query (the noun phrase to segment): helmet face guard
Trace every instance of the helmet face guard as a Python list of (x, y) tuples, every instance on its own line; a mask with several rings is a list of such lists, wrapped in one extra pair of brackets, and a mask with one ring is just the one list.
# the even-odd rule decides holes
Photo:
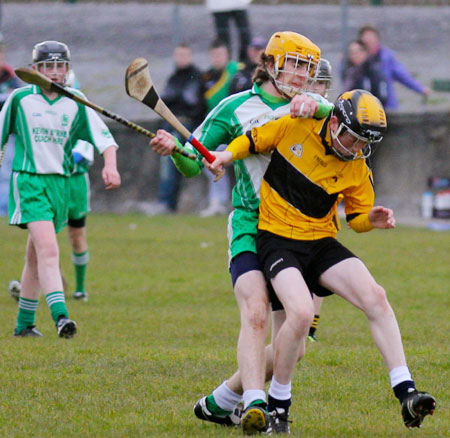
[[(387, 127), (386, 116), (382, 105), (377, 98), (367, 91), (363, 90), (355, 90), (344, 93), (338, 97), (332, 114), (337, 117), (339, 125), (335, 132), (331, 132), (331, 136), (333, 140), (331, 148), (336, 156), (343, 161), (350, 161), (368, 158), (374, 151), (373, 145), (380, 143), (383, 138), (383, 134)], [(352, 152), (361, 144), (364, 145), (355, 152)], [(338, 149), (334, 144), (335, 141), (339, 145)], [(352, 150), (349, 149), (348, 142), (352, 142), (350, 147)], [(343, 144), (344, 139), (347, 146)]]
[[(332, 85), (332, 73), (331, 75), (332, 70), (330, 62), (326, 58), (321, 58), (319, 63), (315, 80), (311, 85), (310, 89), (307, 91), (314, 92), (320, 94), (324, 97), (328, 97), (328, 93), (331, 89)], [(323, 84), (324, 86), (321, 91), (318, 86)]]
[[(63, 86), (66, 81), (66, 76), (70, 69), (70, 52), (66, 44), (55, 41), (45, 41), (35, 45), (32, 55), (33, 64), (38, 71), (44, 71), (48, 74), (61, 74), (62, 80), (58, 82)], [(64, 70), (65, 74), (60, 73)]]
[[(296, 53), (285, 53), (282, 67), (278, 67), (280, 54), (277, 57), (273, 70), (269, 69), (268, 73), (272, 78), (276, 86), (281, 93), (291, 98), (297, 94), (301, 94), (301, 92), (309, 90), (312, 84), (315, 80), (314, 78), (317, 66), (312, 57), (305, 57)], [(303, 82), (302, 86), (298, 87), (291, 85), (289, 80), (285, 80), (290, 76), (303, 77)], [(294, 66), (294, 70), (286, 69), (286, 64), (292, 59)], [(280, 72), (285, 74), (283, 80), (279, 79)], [(303, 68), (299, 68), (306, 64), (306, 68), (304, 72), (300, 72)]]
[[(267, 72), (276, 87), (280, 93), (290, 98), (304, 91), (308, 90), (317, 73), (317, 69), (320, 58), (320, 49), (312, 41), (300, 34), (293, 32), (277, 32), (270, 38), (265, 51), (265, 55), (273, 57), (274, 65), (265, 67)], [(294, 76), (301, 77), (303, 80), (300, 86), (291, 84), (290, 78)], [(283, 78), (279, 77), (283, 72)]]

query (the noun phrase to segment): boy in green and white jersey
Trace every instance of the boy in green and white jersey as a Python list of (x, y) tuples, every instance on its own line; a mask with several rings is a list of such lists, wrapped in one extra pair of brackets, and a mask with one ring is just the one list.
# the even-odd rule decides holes
[[(265, 341), (268, 329), (269, 307), (266, 285), (256, 253), (256, 241), (259, 201), (259, 192), (262, 179), (271, 156), (258, 154), (234, 163), (236, 184), (233, 190), (232, 203), (235, 210), (230, 214), (228, 224), (230, 272), (241, 315), (241, 329), (238, 344), (238, 356), (239, 372), (216, 388), (212, 394), (199, 400), (194, 409), (195, 415), (200, 419), (222, 424), (233, 425), (239, 421), (233, 414), (234, 408), (243, 398), (244, 406), (242, 425), (245, 433), (270, 432), (271, 422), (268, 412), (274, 411), (283, 400), (277, 399), (280, 384), (273, 380), (269, 389), (269, 405), (266, 405), (264, 386), (266, 375), (270, 376), (272, 369), (272, 349), (269, 345), (265, 356)], [(228, 144), (235, 138), (256, 127), (288, 114), (294, 117), (313, 115), (318, 118), (326, 117), (333, 107), (329, 102), (317, 96), (320, 104), (304, 94), (298, 95), (309, 86), (315, 75), (320, 56), (320, 49), (306, 37), (293, 32), (277, 32), (271, 37), (253, 78), (254, 84), (252, 90), (244, 91), (224, 99), (208, 115), (206, 119), (194, 134), (208, 149), (215, 150), (220, 144)], [(161, 129), (150, 143), (155, 151), (163, 155), (171, 155), (176, 141)], [(197, 175), (202, 169), (201, 161), (191, 162), (174, 153), (172, 157), (180, 172), (189, 177)], [(284, 311), (273, 312), (273, 337), (284, 320)]]
[[(35, 315), (41, 288), (44, 292), (60, 337), (71, 338), (76, 332), (76, 323), (69, 319), (65, 301), (59, 263), (59, 251), (56, 234), (67, 225), (69, 192), (68, 181), (74, 166), (72, 151), (77, 141), (82, 139), (92, 143), (103, 156), (105, 163), (102, 175), (107, 190), (120, 186), (120, 178), (116, 163), (116, 145), (107, 127), (94, 111), (54, 92), (49, 92), (36, 86), (27, 86), (14, 91), (7, 100), (0, 114), (0, 144), (2, 150), (10, 134), (15, 134), (16, 140), (10, 187), (9, 223), (29, 230), (26, 252), (26, 260), (21, 280), (22, 288), (20, 297), (15, 336), (43, 336), (35, 327)], [(54, 41), (46, 41), (36, 45), (33, 50), (33, 67), (52, 80), (63, 85), (70, 67), (70, 52), (65, 44)], [(78, 90), (71, 91), (84, 97)]]

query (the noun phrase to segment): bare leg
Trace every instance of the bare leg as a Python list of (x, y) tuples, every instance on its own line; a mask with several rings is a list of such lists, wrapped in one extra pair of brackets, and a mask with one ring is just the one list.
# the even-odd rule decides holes
[(265, 340), (268, 332), (269, 306), (265, 282), (261, 271), (249, 271), (238, 278), (235, 285), (235, 294), (239, 305), (241, 320), (241, 328), (238, 343), (237, 355), (238, 359), (238, 363), (241, 375), (243, 390), (254, 389), (264, 389), (265, 373), (265, 361), (264, 356)]
[(316, 295), (313, 295), (314, 310), (314, 314), (317, 315), (321, 314), (320, 313), (321, 306), (323, 301), (323, 297), (320, 297)]
[(274, 343), (273, 375), (279, 384), (290, 384), (297, 363), (304, 348), (304, 342), (313, 318), (313, 304), (310, 292), (299, 270), (292, 268), (287, 268), (278, 273), (274, 279), (272, 279), (272, 284), (286, 312), (286, 319), (279, 330)]
[(36, 251), (30, 234), (27, 241), (25, 263), (21, 279), (21, 291), (20, 295), (24, 298), (35, 300), (39, 300), (40, 291), (40, 287), (38, 269), (38, 264)]
[[(37, 270), (40, 286), (45, 294), (56, 291), (62, 291), (63, 288), (59, 265), (59, 250), (55, 231), (53, 223), (49, 221), (36, 221), (28, 224), (32, 246), (29, 252), (27, 244), (27, 260), (22, 279), (22, 290), (28, 291), (28, 287), (36, 288), (35, 281), (35, 272), (34, 264), (37, 264)], [(29, 272), (27, 267), (28, 263), (30, 268)]]
[(356, 258), (349, 258), (331, 267), (321, 275), (320, 280), (322, 284), (360, 309), (366, 314), (374, 340), (385, 361), (388, 370), (401, 366), (407, 366), (399, 327), (394, 313), (387, 299), (384, 289), (378, 285), (362, 261)]
[(73, 252), (78, 253), (78, 254), (87, 251), (88, 247), (86, 235), (86, 227), (74, 227), (68, 226), (68, 232), (70, 241), (72, 246)]

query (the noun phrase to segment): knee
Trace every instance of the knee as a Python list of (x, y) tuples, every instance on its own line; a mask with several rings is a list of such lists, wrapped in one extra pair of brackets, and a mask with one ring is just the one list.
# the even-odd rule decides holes
[(255, 302), (249, 303), (245, 306), (245, 310), (243, 313), (243, 317), (251, 327), (255, 330), (264, 330), (268, 327), (269, 317), (269, 307), (268, 302), (264, 300), (260, 300), (259, 302)]
[(57, 245), (55, 244), (45, 244), (40, 247), (37, 253), (37, 255), (40, 261), (43, 261), (58, 260), (59, 256), (59, 250)]
[(370, 292), (366, 294), (364, 306), (366, 313), (370, 314), (391, 312), (391, 308), (387, 299), (386, 290), (385, 292), (384, 288), (376, 283), (374, 283), (370, 288)]
[(268, 326), (269, 319), (270, 313), (269, 304), (268, 300), (266, 296), (261, 294), (255, 294), (252, 296), (247, 298), (242, 302), (241, 311), (241, 318), (243, 323), (250, 325), (253, 329), (258, 330), (265, 330)]
[(286, 321), (290, 328), (295, 334), (299, 338), (303, 336), (309, 329), (313, 321), (314, 315), (314, 310), (312, 305), (305, 305), (300, 307), (291, 309), (286, 312), (287, 316)]

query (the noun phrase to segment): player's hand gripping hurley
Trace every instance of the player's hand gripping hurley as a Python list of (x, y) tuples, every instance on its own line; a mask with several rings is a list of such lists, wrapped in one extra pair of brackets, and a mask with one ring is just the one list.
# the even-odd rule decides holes
[[(127, 94), (151, 108), (167, 122), (193, 146), (210, 164), (216, 159), (206, 147), (201, 144), (178, 119), (161, 99), (154, 86), (150, 75), (148, 63), (146, 59), (142, 58), (137, 58), (129, 65), (126, 71), (125, 87)], [(216, 180), (220, 179), (224, 173), (223, 169), (216, 173)]]
[[(155, 137), (155, 134), (140, 126), (91, 102), (86, 100), (71, 92), (59, 84), (51, 80), (41, 73), (36, 70), (28, 68), (19, 68), (14, 70), (18, 77), (27, 83), (37, 85), (45, 90), (61, 94), (75, 101), (91, 108), (99, 113), (124, 125), (150, 138)], [(195, 160), (196, 158), (195, 154), (191, 154), (177, 147), (175, 151), (189, 158)]]

